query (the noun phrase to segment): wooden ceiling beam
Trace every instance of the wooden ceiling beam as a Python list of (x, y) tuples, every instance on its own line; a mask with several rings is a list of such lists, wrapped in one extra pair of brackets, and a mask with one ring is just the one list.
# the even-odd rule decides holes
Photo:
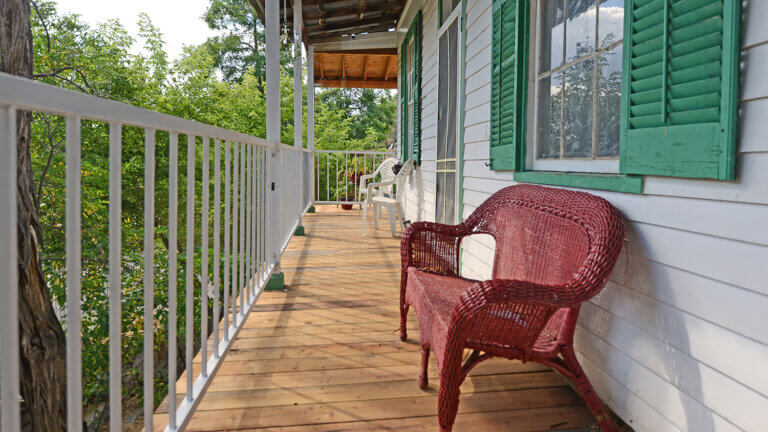
[(386, 81), (380, 80), (320, 80), (316, 81), (316, 85), (324, 87), (345, 88), (360, 88), (383, 89), (393, 89), (397, 88), (397, 82), (393, 80)]
[(324, 31), (341, 30), (365, 26), (370, 26), (387, 23), (395, 23), (399, 15), (393, 14), (385, 15), (373, 18), (360, 19), (349, 21), (343, 21), (326, 24), (307, 25), (307, 31), (311, 32)]
[(389, 79), (389, 73), (390, 65), (394, 57), (397, 57), (395, 56), (389, 56), (389, 57), (387, 61), (385, 72), (385, 76), (384, 79), (385, 81)]

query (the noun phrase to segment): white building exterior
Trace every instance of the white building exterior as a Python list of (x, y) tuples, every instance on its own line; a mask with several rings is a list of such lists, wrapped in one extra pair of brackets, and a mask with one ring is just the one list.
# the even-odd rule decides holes
[[(704, 180), (644, 175), (642, 193), (626, 193), (588, 189), (583, 190), (604, 197), (620, 210), (627, 224), (627, 245), (605, 290), (582, 308), (575, 344), (583, 366), (603, 401), (637, 431), (765, 431), (768, 414), (768, 119), (768, 1), (746, 0), (743, 4), (743, 19), (741, 28), (740, 125), (736, 181)], [(491, 130), (491, 71), (493, 0), (466, 0), (465, 13), (463, 103), (459, 97), (459, 111), (463, 110), (463, 146), (459, 145), (457, 201), (457, 213), (465, 218), (496, 190), (515, 183), (515, 171), (493, 171), (489, 166), (489, 142)], [(422, 14), (421, 141), (421, 164), (411, 177), (405, 205), (405, 220), (436, 220), (439, 56), (438, 52), (439, 0), (410, 0), (399, 22), (400, 43), (419, 10)], [(493, 250), (492, 238), (465, 239), (461, 267), (466, 277), (481, 279), (489, 277)], [(529, 140), (533, 129), (530, 102), (527, 123)]]

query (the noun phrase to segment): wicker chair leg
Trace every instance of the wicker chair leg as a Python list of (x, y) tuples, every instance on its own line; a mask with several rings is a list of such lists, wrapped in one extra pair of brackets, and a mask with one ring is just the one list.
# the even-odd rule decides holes
[(421, 344), (421, 365), (419, 375), (419, 388), (425, 391), (428, 387), (428, 369), (429, 361), (430, 347), (425, 344)]
[(563, 352), (563, 356), (566, 363), (571, 371), (575, 376), (572, 381), (578, 392), (595, 418), (597, 424), (603, 432), (616, 432), (616, 427), (613, 421), (607, 412), (604, 405), (595, 391), (592, 386), (581, 367), (576, 357), (572, 347), (567, 347)]
[(440, 385), (438, 397), (438, 417), (440, 428), (440, 432), (451, 432), (458, 411), (460, 391), (459, 389), (461, 382), (460, 371), (458, 370), (450, 376), (441, 373), (440, 380)]
[(400, 327), (400, 337), (401, 341), (407, 341), (407, 331), (406, 327), (407, 323), (407, 316), (409, 308), (409, 304), (401, 304), (400, 309), (401, 318)]

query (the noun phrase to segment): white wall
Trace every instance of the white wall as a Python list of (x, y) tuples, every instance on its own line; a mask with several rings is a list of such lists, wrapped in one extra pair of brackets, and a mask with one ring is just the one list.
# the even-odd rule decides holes
[[(576, 347), (584, 368), (603, 400), (637, 431), (768, 431), (768, 404), (768, 25), (768, 1), (746, 0), (744, 9), (741, 137), (737, 182), (680, 179), (646, 176), (643, 195), (588, 191), (608, 199), (622, 212), (626, 220), (628, 244), (606, 289), (583, 308), (576, 337)], [(491, 172), (486, 165), (489, 155), (492, 0), (467, 0), (465, 149), (464, 154), (464, 218), (496, 190), (514, 183), (512, 172)], [(411, 183), (405, 215), (412, 220), (434, 220), (437, 0), (422, 3), (424, 26), (422, 126), (423, 163)], [(462, 269), (468, 277), (488, 278), (493, 245), (487, 239), (465, 242)], [(417, 0), (408, 13), (418, 11)]]

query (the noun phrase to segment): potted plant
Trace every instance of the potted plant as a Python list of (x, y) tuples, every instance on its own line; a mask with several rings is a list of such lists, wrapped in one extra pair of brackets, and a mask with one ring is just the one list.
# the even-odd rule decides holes
[(359, 182), (359, 176), (356, 176), (356, 172), (349, 173), (345, 170), (340, 170), (337, 177), (336, 191), (337, 201), (350, 202), (349, 204), (341, 204), (342, 209), (347, 210), (352, 210), (355, 199), (356, 184)]

